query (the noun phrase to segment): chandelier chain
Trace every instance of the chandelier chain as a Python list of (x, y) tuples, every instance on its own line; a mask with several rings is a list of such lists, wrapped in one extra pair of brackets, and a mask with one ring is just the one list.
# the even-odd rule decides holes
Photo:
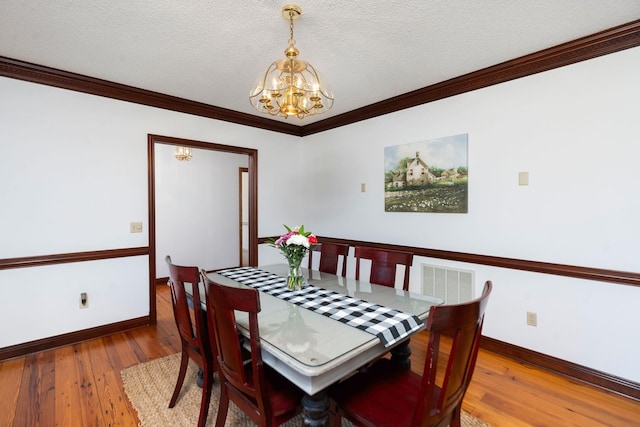
[(290, 25), (290, 37), (289, 41), (290, 45), (294, 45), (295, 44), (294, 33), (294, 29), (293, 18), (294, 14), (292, 10), (289, 11)]

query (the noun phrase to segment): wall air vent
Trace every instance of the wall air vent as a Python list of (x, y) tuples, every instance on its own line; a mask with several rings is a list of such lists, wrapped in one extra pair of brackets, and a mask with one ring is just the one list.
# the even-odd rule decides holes
[(432, 296), (445, 300), (445, 304), (455, 304), (471, 300), (475, 298), (474, 284), (475, 280), (475, 271), (455, 269), (447, 267), (425, 264), (421, 264), (422, 278), (422, 294)]

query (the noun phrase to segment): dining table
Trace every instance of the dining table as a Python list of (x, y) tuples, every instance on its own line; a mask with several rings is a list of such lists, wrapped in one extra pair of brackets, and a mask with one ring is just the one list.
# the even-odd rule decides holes
[[(289, 269), (287, 263), (254, 267), (241, 267), (208, 272), (209, 279), (218, 283), (231, 286), (251, 286), (260, 290), (261, 309), (258, 318), (263, 361), (306, 393), (302, 401), (304, 426), (327, 426), (329, 402), (326, 391), (333, 384), (350, 376), (376, 359), (389, 353), (394, 361), (409, 367), (411, 350), (408, 345), (410, 336), (422, 330), (431, 306), (443, 304), (441, 299), (354, 279), (302, 268), (306, 287), (298, 291), (290, 291), (286, 286), (286, 279)], [(237, 313), (236, 320), (240, 334), (248, 336), (248, 318), (245, 313)], [(372, 325), (367, 322), (381, 314), (385, 317)]]

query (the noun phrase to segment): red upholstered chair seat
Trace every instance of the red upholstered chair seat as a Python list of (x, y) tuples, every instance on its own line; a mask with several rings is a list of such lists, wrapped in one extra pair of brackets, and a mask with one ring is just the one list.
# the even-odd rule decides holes
[[(353, 378), (340, 384), (340, 387), (332, 392), (332, 397), (340, 402), (341, 407), (353, 415), (350, 419), (356, 424), (361, 423), (368, 426), (367, 419), (376, 421), (377, 427), (386, 427), (409, 426), (416, 408), (422, 380), (421, 376), (387, 359), (381, 359), (366, 371), (366, 376)], [(435, 401), (439, 396), (439, 387), (434, 395)], [(359, 415), (364, 413), (366, 418)], [(367, 393), (361, 393), (364, 389)]]

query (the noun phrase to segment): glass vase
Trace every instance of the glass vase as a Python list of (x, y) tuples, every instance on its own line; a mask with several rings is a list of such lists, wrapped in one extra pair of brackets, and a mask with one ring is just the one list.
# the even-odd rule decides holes
[(295, 291), (300, 290), (304, 287), (304, 282), (302, 273), (300, 265), (300, 262), (289, 261), (289, 265), (287, 281), (287, 285), (289, 289)]

